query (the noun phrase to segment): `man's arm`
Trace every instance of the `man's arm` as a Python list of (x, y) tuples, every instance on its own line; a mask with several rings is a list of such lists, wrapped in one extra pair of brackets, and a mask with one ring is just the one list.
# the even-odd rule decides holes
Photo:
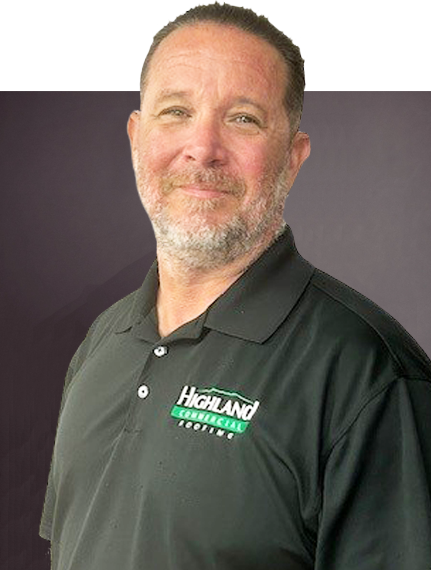
[(400, 378), (363, 405), (349, 429), (335, 441), (326, 461), (323, 483), (323, 497), (316, 554), (315, 570), (429, 570), (431, 566), (431, 382), (427, 380)]

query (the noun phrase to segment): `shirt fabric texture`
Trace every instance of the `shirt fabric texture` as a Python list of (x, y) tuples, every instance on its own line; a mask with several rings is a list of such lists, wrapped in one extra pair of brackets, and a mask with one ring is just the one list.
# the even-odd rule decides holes
[(309, 264), (297, 253), (290, 228), (220, 297), (200, 316), (161, 340), (157, 332), (155, 305), (158, 283), (156, 262), (139, 290), (115, 304), (97, 318), (71, 362), (65, 382), (40, 533), (51, 542), (52, 570), (427, 570), (431, 565), (431, 363), (422, 350), (397, 322), (368, 299)]

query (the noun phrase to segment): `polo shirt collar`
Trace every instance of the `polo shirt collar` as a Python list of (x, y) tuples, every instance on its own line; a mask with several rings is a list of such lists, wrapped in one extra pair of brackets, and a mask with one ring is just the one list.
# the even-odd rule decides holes
[(296, 304), (307, 285), (315, 268), (298, 254), (290, 227), (286, 226), (285, 230), (278, 238), (216, 302), (209, 308), (205, 326), (226, 334), (254, 342), (261, 343), (268, 339), (286, 318)]
[(158, 276), (157, 261), (154, 261), (149, 270), (142, 285), (133, 295), (133, 301), (129, 308), (121, 315), (115, 327), (115, 332), (120, 333), (125, 332), (134, 326), (140, 324), (146, 319), (151, 319), (151, 312), (155, 307), (157, 298), (158, 282)]
[[(273, 334), (295, 306), (311, 278), (314, 267), (298, 254), (290, 227), (286, 226), (285, 230), (269, 248), (260, 256), (226, 292), (213, 302), (203, 314), (180, 329), (182, 339), (186, 332), (188, 338), (196, 338), (200, 336), (203, 327), (215, 330), (221, 333), (258, 343), (262, 343)], [(137, 291), (131, 309), (124, 314), (116, 328), (116, 332), (123, 332), (134, 326), (138, 335), (156, 343), (157, 338), (148, 338), (148, 332), (139, 334), (139, 330), (147, 319), (151, 318), (151, 312), (155, 306), (157, 296), (158, 280), (157, 262), (154, 262), (147, 275), (141, 288)], [(168, 338), (175, 340), (176, 331)]]

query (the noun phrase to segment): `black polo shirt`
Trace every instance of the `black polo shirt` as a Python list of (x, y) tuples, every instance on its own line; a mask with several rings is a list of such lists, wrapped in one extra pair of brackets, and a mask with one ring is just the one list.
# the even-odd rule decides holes
[(431, 365), (425, 354), (395, 320), (361, 295), (313, 267), (298, 254), (289, 228), (238, 280), (199, 317), (162, 339), (158, 335), (154, 307), (158, 283), (156, 265), (151, 269), (141, 289), (115, 304), (97, 319), (73, 359), (66, 380), (40, 534), (51, 541), (53, 570), (365, 570), (424, 570), (431, 567)]

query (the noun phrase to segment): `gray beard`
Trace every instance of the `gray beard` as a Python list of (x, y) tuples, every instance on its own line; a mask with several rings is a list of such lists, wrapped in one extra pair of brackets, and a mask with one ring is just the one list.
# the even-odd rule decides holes
[[(186, 228), (176, 220), (171, 219), (165, 209), (153, 215), (151, 221), (153, 226), (158, 248), (166, 256), (175, 259), (177, 263), (189, 269), (213, 269), (222, 267), (241, 257), (246, 255), (261, 244), (268, 246), (283, 230), (285, 225), (282, 216), (284, 202), (276, 201), (275, 196), (271, 207), (267, 208), (267, 204), (254, 205), (257, 214), (261, 214), (260, 219), (251, 221), (243, 213), (239, 212), (228, 221), (219, 225), (193, 224), (193, 218), (196, 214), (190, 214), (191, 229)], [(269, 244), (265, 239), (271, 226), (275, 226), (272, 233), (269, 237)], [(279, 223), (275, 223), (278, 217)]]
[(262, 232), (250, 232), (247, 224), (239, 215), (221, 227), (209, 227), (203, 225), (192, 232), (186, 230), (168, 219), (162, 214), (152, 220), (158, 247), (165, 255), (173, 258), (182, 265), (190, 269), (212, 269), (224, 266), (248, 253), (256, 245), (257, 237)]
[[(283, 182), (285, 175), (285, 169), (271, 180), (266, 179), (261, 182), (261, 194), (244, 211), (240, 210), (227, 221), (220, 223), (207, 223), (201, 219), (206, 213), (218, 207), (218, 199), (192, 202), (187, 218), (187, 227), (182, 224), (182, 220), (171, 216), (167, 208), (153, 200), (151, 191), (143, 169), (138, 168), (137, 181), (139, 194), (152, 224), (157, 243), (157, 248), (166, 258), (170, 258), (178, 266), (191, 270), (220, 268), (249, 253), (255, 248), (257, 253), (269, 246), (284, 229), (283, 212), (284, 203), (287, 192)], [(186, 178), (191, 176), (196, 182), (217, 182), (223, 187), (240, 197), (246, 190), (240, 182), (209, 172), (192, 175), (185, 174)], [(179, 181), (178, 177), (168, 178), (162, 185), (164, 195), (169, 194), (172, 190), (172, 181)]]

